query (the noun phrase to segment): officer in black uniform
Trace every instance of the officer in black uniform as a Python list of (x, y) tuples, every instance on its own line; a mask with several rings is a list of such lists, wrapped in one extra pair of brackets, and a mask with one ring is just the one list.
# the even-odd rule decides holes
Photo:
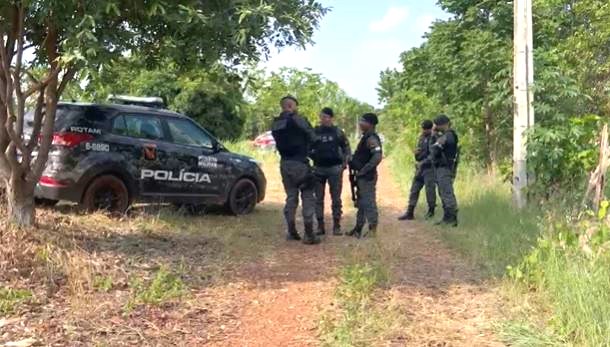
[(313, 225), (313, 218), (315, 206), (314, 190), (315, 186), (315, 179), (308, 158), (311, 148), (316, 138), (314, 131), (309, 122), (297, 113), (298, 101), (292, 96), (283, 97), (280, 103), (282, 110), (280, 116), (275, 118), (272, 125), (272, 134), (281, 157), (280, 168), (283, 184), (286, 194), (284, 213), (288, 229), (287, 234), (287, 240), (302, 240), (296, 228), (296, 211), (298, 207), (300, 193), (303, 205), (302, 209), (305, 232), (303, 240), (304, 244), (316, 244), (320, 242), (319, 238), (314, 234)]
[(440, 196), (443, 204), (444, 214), (443, 219), (438, 224), (450, 225), (454, 227), (458, 225), (458, 220), (457, 216), (458, 210), (458, 206), (454, 191), (453, 183), (455, 179), (459, 157), (459, 140), (457, 134), (450, 126), (450, 119), (445, 115), (439, 115), (434, 121), (436, 132), (436, 141), (430, 148), (430, 161), (434, 167), (436, 179)]
[(414, 220), (414, 213), (419, 197), (421, 191), (425, 186), (426, 190), (426, 197), (428, 205), (428, 211), (426, 215), (426, 219), (434, 218), (436, 203), (436, 179), (434, 169), (431, 163), (425, 160), (429, 157), (431, 142), (434, 123), (430, 120), (426, 120), (421, 123), (422, 133), (418, 140), (417, 146), (414, 152), (416, 164), (416, 171), (412, 183), (406, 212), (397, 219), (402, 220)]
[(333, 235), (341, 235), (342, 200), (341, 199), (343, 179), (343, 173), (351, 156), (349, 142), (344, 132), (338, 127), (333, 124), (334, 114), (333, 110), (327, 107), (322, 110), (320, 114), (320, 125), (314, 129), (317, 137), (317, 141), (314, 146), (312, 156), (314, 163), (314, 171), (318, 182), (316, 190), (316, 214), (318, 225), (317, 235), (322, 235), (326, 234), (324, 222), (324, 204), (326, 183), (328, 182), (332, 203), (333, 227)]
[(382, 146), (380, 138), (377, 134), (375, 128), (378, 123), (378, 116), (372, 113), (367, 113), (361, 117), (360, 124), (360, 129), (363, 135), (358, 145), (350, 163), (350, 169), (355, 171), (358, 194), (357, 199), (357, 215), (356, 226), (346, 235), (359, 237), (366, 236), (363, 232), (364, 225), (368, 220), (369, 228), (368, 233), (373, 236), (376, 234), (378, 222), (378, 212), (376, 200), (377, 167), (381, 162), (383, 157)]

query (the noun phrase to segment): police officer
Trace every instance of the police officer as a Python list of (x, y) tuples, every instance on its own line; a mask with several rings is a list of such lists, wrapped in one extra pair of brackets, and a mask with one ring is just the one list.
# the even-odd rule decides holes
[(450, 225), (454, 227), (458, 225), (457, 212), (458, 214), (458, 206), (453, 186), (459, 158), (459, 142), (457, 134), (450, 126), (450, 119), (445, 115), (439, 115), (434, 121), (435, 128), (437, 132), (435, 142), (430, 148), (430, 160), (434, 168), (439, 192), (443, 204), (444, 214), (443, 219), (438, 224)]
[(343, 131), (333, 124), (334, 113), (331, 108), (325, 107), (320, 114), (320, 125), (315, 128), (317, 140), (313, 148), (314, 171), (317, 179), (316, 198), (316, 214), (318, 225), (317, 235), (322, 235), (326, 234), (324, 222), (324, 204), (326, 183), (328, 182), (332, 203), (333, 229), (333, 235), (341, 235), (342, 202), (341, 198), (343, 178), (343, 173), (351, 154), (348, 140)]
[(378, 222), (378, 211), (376, 201), (377, 166), (382, 162), (382, 146), (380, 138), (377, 134), (375, 129), (378, 122), (378, 116), (372, 113), (367, 113), (362, 116), (359, 123), (360, 129), (363, 135), (358, 145), (350, 163), (350, 169), (356, 171), (356, 182), (358, 191), (357, 202), (357, 215), (356, 226), (346, 235), (359, 237), (366, 236), (363, 232), (364, 225), (368, 220), (369, 228), (368, 233), (373, 236), (376, 234)]
[(315, 199), (314, 194), (315, 180), (308, 158), (311, 147), (315, 140), (315, 134), (309, 122), (297, 113), (298, 101), (293, 96), (285, 96), (280, 102), (282, 111), (279, 117), (275, 118), (272, 125), (272, 134), (281, 157), (280, 168), (282, 180), (286, 195), (284, 214), (287, 225), (287, 240), (302, 240), (296, 228), (296, 212), (299, 202), (299, 192), (303, 203), (302, 210), (305, 231), (303, 239), (304, 244), (316, 244), (320, 242), (319, 238), (314, 234), (313, 225), (313, 218), (315, 206)]
[(418, 140), (417, 146), (414, 152), (416, 164), (416, 171), (412, 182), (407, 209), (405, 213), (397, 218), (400, 220), (414, 220), (414, 213), (422, 188), (426, 187), (426, 197), (428, 205), (428, 211), (426, 215), (426, 219), (434, 218), (436, 203), (436, 181), (434, 169), (430, 161), (425, 161), (429, 156), (432, 136), (433, 121), (427, 119), (421, 123), (422, 133)]

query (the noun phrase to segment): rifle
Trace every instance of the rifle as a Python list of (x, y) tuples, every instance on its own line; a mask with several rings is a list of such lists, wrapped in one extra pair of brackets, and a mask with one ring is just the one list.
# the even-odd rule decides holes
[(357, 170), (350, 168), (349, 171), (349, 179), (351, 191), (352, 200), (356, 205), (358, 198), (357, 175)]

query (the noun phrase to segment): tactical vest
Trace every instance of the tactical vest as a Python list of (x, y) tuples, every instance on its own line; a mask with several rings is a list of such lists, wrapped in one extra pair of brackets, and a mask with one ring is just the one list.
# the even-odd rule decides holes
[(341, 147), (340, 131), (338, 127), (334, 126), (319, 126), (314, 129), (317, 136), (317, 141), (314, 147), (314, 153), (313, 157), (315, 166), (326, 167), (341, 165), (344, 159)]
[[(371, 137), (375, 137), (381, 145), (381, 141), (379, 136), (375, 132), (371, 132), (362, 136), (362, 137), (353, 155), (351, 164), (351, 168), (356, 170), (360, 170), (372, 159), (373, 155), (368, 145), (368, 139)], [(377, 175), (377, 168), (374, 169), (362, 178), (370, 180), (374, 179)]]
[(455, 143), (447, 144), (443, 146), (442, 151), (438, 154), (440, 154), (440, 158), (435, 158), (435, 165), (440, 166), (448, 167), (455, 170), (459, 159), (459, 139), (457, 133), (453, 129), (449, 129), (446, 133), (451, 132), (455, 139)]
[(285, 160), (306, 161), (307, 159), (309, 149), (307, 136), (303, 130), (299, 128), (293, 118), (295, 114), (284, 112), (280, 116), (275, 118), (272, 127), (272, 135), (276, 143), (276, 147), (282, 158)]

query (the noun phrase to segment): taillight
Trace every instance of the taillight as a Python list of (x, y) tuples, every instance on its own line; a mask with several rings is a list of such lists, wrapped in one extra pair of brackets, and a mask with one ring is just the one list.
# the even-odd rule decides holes
[(53, 187), (58, 188), (65, 187), (68, 185), (67, 182), (59, 180), (56, 179), (48, 176), (42, 176), (39, 181), (40, 185), (49, 187)]
[(57, 133), (53, 134), (52, 145), (63, 146), (70, 148), (75, 147), (84, 142), (92, 141), (94, 138), (94, 136), (90, 134), (68, 132), (64, 133)]

